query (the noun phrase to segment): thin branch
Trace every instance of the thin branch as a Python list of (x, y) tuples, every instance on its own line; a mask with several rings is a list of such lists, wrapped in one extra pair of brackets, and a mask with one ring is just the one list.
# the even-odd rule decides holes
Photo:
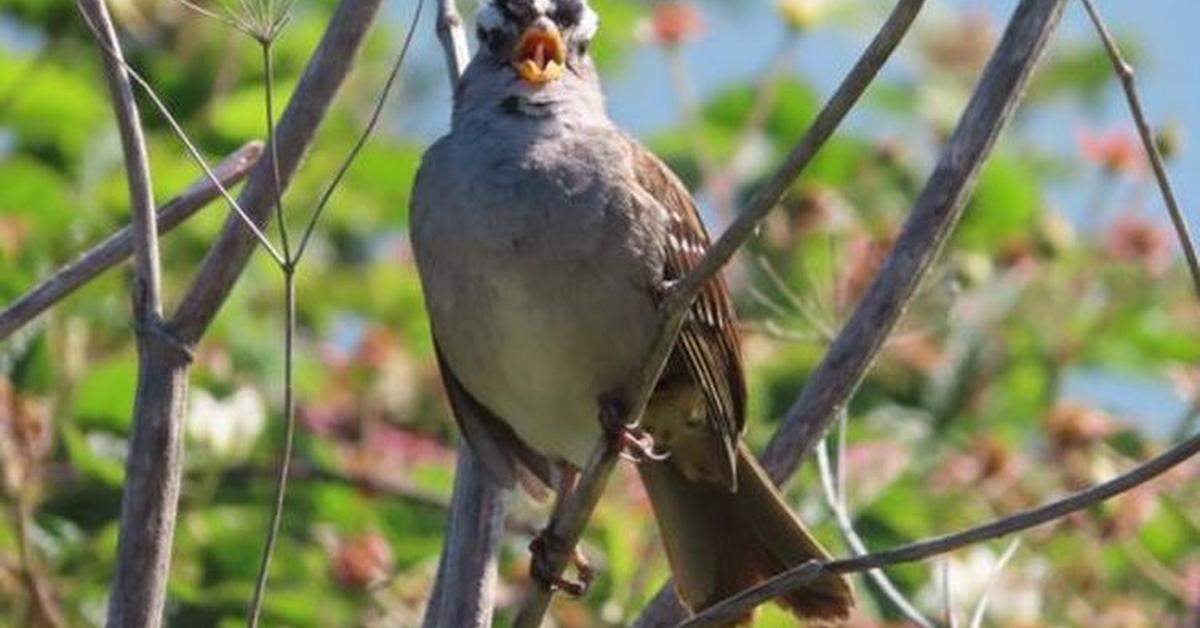
[(958, 220), (974, 186), (975, 178), (999, 134), (1011, 119), (1033, 69), (1059, 19), (1066, 0), (1023, 0), (1018, 6), (934, 170), (914, 204), (913, 209), (882, 270), (787, 413), (783, 424), (768, 445), (762, 461), (776, 483), (790, 476), (823, 435), (839, 409), (847, 403), (907, 307)]
[(877, 553), (825, 562), (812, 561), (781, 574), (757, 586), (731, 597), (681, 625), (688, 628), (721, 625), (721, 621), (740, 616), (755, 606), (810, 582), (823, 573), (851, 573), (921, 560), (977, 543), (1002, 537), (1059, 519), (1071, 513), (1088, 508), (1146, 483), (1200, 453), (1200, 436), (1195, 436), (1146, 461), (1112, 480), (1090, 487), (1048, 504), (970, 529), (913, 543)]
[(463, 25), (463, 21), (456, 8), (456, 0), (438, 0), (439, 4), (436, 25), (437, 36), (442, 46), (452, 91), (456, 86), (459, 80), (465, 71), (470, 58), (466, 35)]
[(977, 603), (969, 625), (970, 628), (982, 628), (987, 609), (996, 586), (999, 581), (1005, 567), (1015, 554), (1016, 550), (1020, 547), (1020, 538), (1014, 538), (995, 564)]
[(1105, 48), (1123, 89), (1145, 151), (1151, 164), (1156, 180), (1184, 253), (1196, 293), (1200, 297), (1200, 264), (1186, 219), (1181, 211), (1172, 185), (1165, 168), (1164, 162), (1152, 129), (1146, 117), (1137, 88), (1132, 67), (1125, 59), (1101, 16), (1091, 0), (1081, 0)]
[(133, 293), (134, 317), (140, 329), (159, 324), (162, 316), (161, 279), (155, 209), (147, 149), (140, 116), (115, 30), (103, 0), (84, 0), (81, 6), (89, 20), (98, 28), (93, 32), (103, 60), (111, 98), (121, 135), (125, 169), (131, 204), (131, 225), (134, 253), (134, 280)]
[[(854, 528), (853, 523), (845, 506), (845, 496), (835, 487), (838, 481), (835, 477), (830, 464), (827, 439), (823, 439), (822, 443), (816, 450), (821, 483), (826, 502), (834, 516), (841, 534), (855, 556), (861, 556), (870, 553), (865, 544)], [(923, 628), (932, 628), (936, 625), (921, 613), (899, 590), (882, 569), (871, 569), (865, 573), (901, 613), (912, 623)], [(839, 467), (843, 464), (839, 456)]]
[[(242, 206), (220, 182), (197, 147), (191, 142), (187, 134), (165, 104), (158, 96), (152, 86), (115, 51), (101, 43), (108, 57), (119, 63), (123, 70), (143, 91), (167, 122), (184, 146), (189, 156), (203, 171), (208, 178), (219, 190), (230, 206), (243, 221), (245, 226), (254, 235), (278, 265), (283, 265), (285, 260)], [(93, 34), (97, 33), (97, 28), (79, 3), (86, 0), (76, 0), (86, 25)]]
[[(923, 0), (900, 0), (873, 40), (808, 130), (765, 186), (756, 193), (747, 209), (740, 214), (692, 272), (671, 287), (665, 295), (656, 340), (644, 358), (640, 369), (625, 386), (624, 394), (629, 403), (627, 419), (639, 420), (673, 346), (687, 311), (703, 286), (711, 280), (748, 239), (855, 104), (904, 36), (923, 4)], [(551, 521), (549, 531), (569, 547), (575, 546), (601, 494), (617, 458), (617, 450), (608, 438), (602, 438), (592, 453), (575, 490), (565, 498), (560, 518)], [(552, 593), (545, 586), (535, 586), (525, 601), (514, 625), (536, 627), (548, 607)], [(550, 574), (557, 576), (562, 575), (569, 552), (553, 557)]]
[(284, 269), (285, 296), (284, 309), (285, 313), (284, 348), (285, 363), (284, 382), (284, 424), (283, 447), (277, 473), (272, 513), (246, 624), (251, 628), (255, 628), (259, 623), (273, 555), (283, 517), (287, 488), (287, 480), (290, 470), (295, 438), (295, 411), (293, 370), (294, 366), (294, 344), (296, 313), (295, 284), (295, 267), (290, 264)]
[[(844, 407), (904, 311), (958, 219), (979, 170), (1001, 129), (1007, 125), (1052, 31), (1057, 24), (1066, 0), (1021, 0), (1007, 28), (922, 193), (918, 196), (911, 214), (882, 271), (807, 383), (765, 451), (762, 462), (777, 484), (790, 477), (825, 432), (840, 408)], [(643, 615), (640, 625), (660, 625), (679, 617), (673, 591), (666, 586)]]
[(368, 123), (347, 156), (341, 164), (335, 175), (319, 199), (305, 230), (293, 261), (297, 264), (302, 260), (305, 250), (325, 208), (351, 166), (363, 148), (376, 127), (386, 104), (389, 95), (407, 56), (421, 16), (425, 0), (418, 0), (408, 32), (395, 62), (377, 99)]
[[(124, 227), (65, 266), (8, 305), (0, 314), (0, 342), (34, 320), (40, 314), (110, 268), (123, 261), (133, 253), (133, 230), (129, 227)], [(220, 192), (206, 177), (202, 177), (183, 192), (159, 208), (155, 222), (160, 235), (174, 229), (219, 196)], [(243, 180), (263, 151), (263, 142), (253, 141), (244, 145), (214, 168), (214, 173), (224, 186), (231, 187)]]
[[(176, 515), (182, 468), (182, 421), (186, 405), (191, 350), (213, 319), (244, 269), (259, 239), (246, 228), (241, 216), (230, 217), (174, 316), (157, 336), (161, 341), (153, 344), (154, 356), (143, 362), (134, 423), (146, 422), (152, 429), (135, 431), (129, 449), (118, 546), (118, 563), (110, 594), (108, 626), (132, 626), (161, 626), (172, 529)], [(343, 0), (338, 6), (276, 130), (280, 158), (279, 169), (283, 187), (289, 182), (351, 66), (379, 9), (380, 0)], [(266, 224), (271, 214), (272, 167), (268, 159), (257, 163), (237, 204), (246, 210), (252, 224)]]
[[(280, 183), (285, 189), (296, 171), (337, 91), (351, 68), (362, 43), (362, 39), (374, 18), (382, 0), (341, 0), (324, 37), (309, 63), (276, 128), (278, 146)], [(240, 220), (233, 216), (226, 224), (218, 240), (208, 254), (189, 291), (184, 297), (170, 324), (183, 342), (194, 343), (208, 327), (241, 274), (257, 240), (245, 230)], [(266, 224), (271, 214), (274, 165), (269, 157), (258, 162), (238, 200), (254, 224)]]
[(273, 44), (273, 39), (265, 39), (260, 41), (264, 79), (264, 102), (267, 142), (271, 157), (270, 162), (272, 166), (272, 198), (275, 208), (277, 228), (279, 233), (282, 252), (282, 256), (289, 264), (293, 261), (284, 212), (278, 162), (278, 149), (275, 137), (274, 90), (274, 66), (272, 50)]

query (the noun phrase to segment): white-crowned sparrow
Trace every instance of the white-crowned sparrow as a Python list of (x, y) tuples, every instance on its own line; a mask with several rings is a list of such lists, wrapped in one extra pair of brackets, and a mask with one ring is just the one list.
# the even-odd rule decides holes
[[(618, 394), (653, 342), (663, 285), (686, 274), (703, 256), (709, 239), (687, 190), (661, 161), (609, 121), (588, 47), (598, 28), (598, 18), (584, 0), (488, 0), (477, 17), (479, 48), (456, 89), (451, 132), (433, 145), (424, 156), (412, 197), (411, 234), (445, 386), (463, 435), (491, 475), (505, 485), (553, 484), (561, 472), (580, 469), (603, 432), (598, 415), (601, 399)], [(697, 610), (808, 559), (827, 555), (796, 518), (740, 439), (744, 423), (746, 393), (733, 308), (722, 280), (713, 279), (695, 302), (641, 424), (667, 460), (645, 459), (638, 467), (651, 501), (680, 597)], [(777, 600), (804, 618), (831, 621), (845, 618), (853, 602), (851, 591), (841, 576), (823, 576), (811, 585)]]

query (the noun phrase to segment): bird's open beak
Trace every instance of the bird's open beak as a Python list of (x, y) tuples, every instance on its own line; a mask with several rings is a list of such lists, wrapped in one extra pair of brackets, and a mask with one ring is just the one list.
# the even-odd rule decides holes
[(566, 60), (566, 46), (557, 27), (547, 20), (539, 20), (524, 31), (516, 45), (512, 63), (516, 71), (525, 82), (533, 86), (540, 86), (555, 80), (562, 75)]

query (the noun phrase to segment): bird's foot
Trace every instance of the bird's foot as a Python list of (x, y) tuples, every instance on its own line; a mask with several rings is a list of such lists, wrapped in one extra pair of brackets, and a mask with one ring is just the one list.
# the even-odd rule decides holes
[[(530, 574), (532, 578), (550, 591), (560, 591), (573, 597), (580, 597), (586, 593), (595, 577), (595, 571), (586, 557), (578, 547), (570, 546), (559, 536), (546, 528), (530, 543), (531, 559)], [(567, 563), (574, 567), (579, 579), (573, 580), (555, 572), (554, 565), (564, 559)]]
[(621, 396), (617, 394), (602, 395), (599, 401), (600, 421), (605, 434), (613, 441), (621, 457), (636, 464), (652, 461), (661, 461), (669, 458), (669, 452), (659, 449), (652, 435), (635, 422), (630, 422), (628, 408)]

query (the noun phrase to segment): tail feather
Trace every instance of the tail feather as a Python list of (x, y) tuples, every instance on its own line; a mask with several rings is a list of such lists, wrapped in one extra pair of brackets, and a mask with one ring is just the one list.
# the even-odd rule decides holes
[[(720, 486), (688, 480), (670, 460), (640, 465), (639, 470), (652, 504), (680, 598), (694, 611), (699, 611), (777, 574), (814, 558), (827, 558), (828, 554), (807, 531), (785, 503), (765, 472), (745, 447), (740, 445), (737, 463), (738, 490), (734, 493)], [(816, 624), (844, 621), (853, 605), (853, 594), (845, 579), (837, 575), (822, 575), (816, 581), (774, 600), (800, 617)]]

